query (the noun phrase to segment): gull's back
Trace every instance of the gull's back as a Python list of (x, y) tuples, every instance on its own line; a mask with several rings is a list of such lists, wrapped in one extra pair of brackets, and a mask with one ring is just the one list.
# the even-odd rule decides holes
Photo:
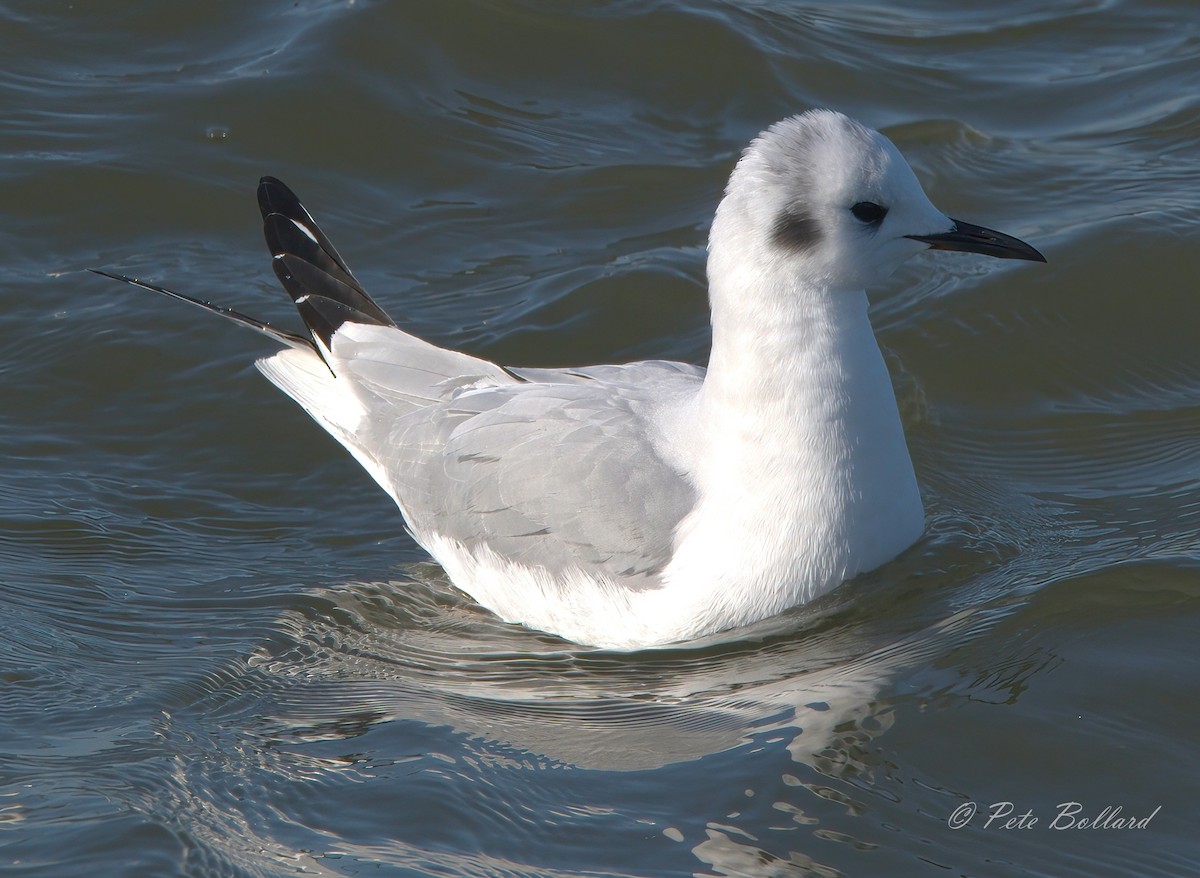
[[(398, 504), (414, 537), (432, 552), (437, 545), (476, 555), (495, 555), (509, 563), (538, 569), (557, 579), (572, 568), (627, 589), (654, 587), (657, 575), (670, 559), (674, 528), (694, 504), (694, 492), (685, 477), (665, 459), (669, 440), (660, 425), (699, 389), (703, 370), (675, 363), (651, 362), (581, 370), (490, 371), (474, 367), (479, 361), (426, 345), (394, 327), (356, 326), (332, 343), (330, 369), (300, 351), (284, 351), (258, 364), (266, 376), (297, 401), (360, 460)], [(369, 349), (401, 355), (402, 362), (385, 362), (362, 354)], [(413, 340), (424, 358), (420, 368), (413, 365)], [(346, 417), (347, 394), (357, 402)]]

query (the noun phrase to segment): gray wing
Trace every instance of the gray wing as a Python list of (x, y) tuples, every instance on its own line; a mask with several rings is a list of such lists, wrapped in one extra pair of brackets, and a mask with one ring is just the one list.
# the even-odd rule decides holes
[(672, 556), (674, 528), (695, 504), (694, 490), (686, 478), (667, 463), (656, 448), (655, 416), (665, 402), (697, 388), (701, 370), (669, 364), (648, 363), (619, 367), (604, 377), (633, 378), (612, 383), (584, 373), (541, 373), (541, 379), (562, 376), (559, 383), (525, 383), (465, 391), (393, 423), (384, 465), (405, 516), (418, 539), (427, 534), (450, 538), (473, 550), (484, 546), (509, 561), (557, 574), (568, 568), (596, 569), (633, 587), (648, 587)]

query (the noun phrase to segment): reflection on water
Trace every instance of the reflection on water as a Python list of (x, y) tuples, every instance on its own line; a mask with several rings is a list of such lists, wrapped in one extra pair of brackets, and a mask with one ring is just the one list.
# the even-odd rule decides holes
[(428, 607), (420, 625), (398, 625), (395, 613), (385, 608), (395, 588), (416, 588), (416, 584), (354, 584), (336, 592), (335, 628), (329, 616), (281, 620), (290, 638), (285, 652), (254, 655), (247, 669), (270, 680), (303, 678), (300, 704), (272, 698), (280, 711), (269, 732), (303, 740), (330, 735), (329, 723), (348, 736), (363, 730), (342, 725), (347, 715), (369, 722), (404, 719), (449, 726), (470, 737), (484, 739), (573, 767), (611, 771), (636, 771), (696, 759), (746, 743), (747, 736), (785, 727), (798, 730), (792, 753), (816, 753), (828, 744), (834, 728), (863, 714), (895, 663), (911, 658), (909, 643), (875, 650), (841, 629), (795, 643), (786, 631), (759, 634), (750, 650), (744, 640), (637, 655), (581, 651), (569, 643), (506, 626), (469, 604)]
[[(194, 681), (164, 735), (195, 735), (155, 810), (166, 810), (205, 843), (205, 856), (232, 869), (299, 862), (277, 845), (280, 800), (305, 835), (320, 825), (337, 833), (336, 850), (350, 857), (475, 873), (498, 867), (496, 844), (484, 850), (454, 840), (490, 824), (510, 838), (514, 852), (544, 844), (546, 832), (613, 831), (619, 837), (638, 826), (676, 844), (689, 843), (699, 860), (737, 875), (740, 861), (770, 862), (779, 844), (762, 838), (762, 808), (776, 815), (771, 835), (798, 831), (840, 839), (846, 832), (826, 827), (809, 800), (832, 803), (849, 818), (863, 814), (861, 798), (881, 765), (874, 740), (894, 722), (894, 692), (882, 694), (893, 678), (990, 629), (1008, 609), (963, 612), (896, 638), (845, 600), (764, 623), (735, 638), (630, 655), (587, 649), (498, 621), (452, 590), (434, 565), (417, 565), (407, 581), (352, 583), (323, 591), (278, 619), (275, 634), (252, 655)], [(734, 811), (722, 795), (685, 804), (669, 784), (645, 797), (630, 793), (614, 773), (720, 776), (745, 758), (773, 765), (774, 776), (746, 780)], [(997, 668), (992, 679), (972, 681), (971, 691), (1013, 688), (1012, 678), (1032, 671)], [(620, 800), (603, 804), (579, 797), (592, 776)], [(369, 807), (354, 802), (359, 789), (382, 781), (395, 786), (390, 794), (374, 793)], [(333, 851), (301, 862), (321, 875)]]

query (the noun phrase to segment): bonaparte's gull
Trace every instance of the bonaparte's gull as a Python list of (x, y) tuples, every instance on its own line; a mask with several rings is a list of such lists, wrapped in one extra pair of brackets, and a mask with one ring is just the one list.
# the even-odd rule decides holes
[(670, 643), (753, 622), (821, 596), (852, 576), (879, 566), (909, 547), (923, 531), (923, 509), (887, 369), (869, 324), (866, 291), (911, 256), (929, 248), (1045, 262), (1039, 251), (1012, 237), (950, 218), (932, 206), (906, 161), (888, 138), (835, 112), (819, 110), (785, 119), (760, 134), (744, 152), (733, 171), (710, 229), (707, 269), (713, 335), (708, 369), (664, 360), (562, 369), (512, 369), (428, 343), (405, 332), (370, 298), (293, 192), (273, 177), (263, 177), (257, 193), (275, 271), (300, 312), (308, 334), (286, 332), (236, 312), (129, 278), (111, 276), (200, 305), (269, 335), (285, 347), (256, 366), (347, 449), (398, 505), (411, 535), (442, 565), (456, 585), (503, 618), (587, 644), (624, 649)]

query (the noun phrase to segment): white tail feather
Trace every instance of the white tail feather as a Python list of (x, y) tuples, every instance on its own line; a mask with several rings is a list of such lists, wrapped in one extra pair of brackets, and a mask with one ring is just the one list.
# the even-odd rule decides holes
[(285, 349), (272, 356), (256, 361), (256, 366), (269, 381), (299, 404), (313, 419), (350, 452), (384, 490), (395, 498), (395, 493), (383, 467), (359, 442), (358, 433), (366, 413), (363, 403), (350, 385), (334, 376), (321, 358), (313, 350)]

